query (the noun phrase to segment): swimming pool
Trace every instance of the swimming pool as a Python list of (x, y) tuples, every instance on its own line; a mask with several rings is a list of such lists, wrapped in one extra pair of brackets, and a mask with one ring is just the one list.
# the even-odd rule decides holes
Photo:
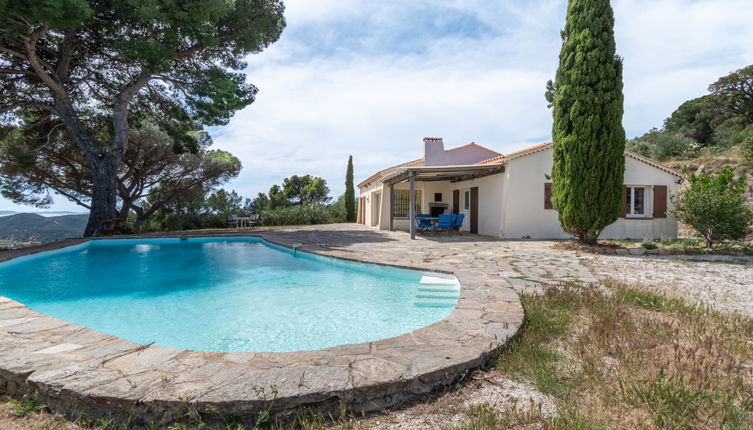
[(37, 311), (102, 332), (140, 343), (203, 351), (236, 352), (278, 352), (318, 349), (338, 345), (374, 341), (407, 333), (447, 317), (455, 307), (460, 287), (455, 277), (343, 260), (290, 250), (253, 237), (233, 238), (193, 238), (183, 241), (177, 238), (96, 240), (59, 250), (0, 263), (0, 295), (16, 300)]

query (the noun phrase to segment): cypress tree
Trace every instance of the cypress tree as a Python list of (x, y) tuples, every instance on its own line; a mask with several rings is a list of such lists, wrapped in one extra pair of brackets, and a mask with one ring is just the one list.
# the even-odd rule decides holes
[(595, 243), (601, 231), (620, 217), (623, 192), (625, 132), (622, 125), (623, 105), (622, 59), (617, 56), (614, 35), (614, 16), (609, 0), (569, 0), (565, 28), (561, 33), (563, 42), (555, 82), (548, 81), (546, 97), (553, 109), (553, 138), (554, 160), (552, 172), (552, 202), (564, 230), (586, 243)]
[(346, 172), (345, 193), (344, 195), (346, 212), (346, 222), (355, 222), (356, 220), (355, 193), (354, 186), (352, 154), (349, 158)]

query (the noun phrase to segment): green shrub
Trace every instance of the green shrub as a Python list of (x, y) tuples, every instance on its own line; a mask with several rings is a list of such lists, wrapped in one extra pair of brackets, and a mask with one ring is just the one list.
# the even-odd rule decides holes
[(736, 145), (740, 145), (742, 153), (744, 158), (748, 163), (753, 164), (753, 124), (744, 129), (737, 132), (732, 136), (731, 141), (732, 146)]
[(648, 240), (645, 240), (640, 244), (642, 248), (650, 250), (656, 249), (657, 247), (656, 243), (653, 242)]
[(735, 182), (732, 168), (725, 168), (712, 176), (704, 172), (699, 175), (690, 175), (690, 186), (679, 195), (674, 201), (674, 208), (670, 211), (679, 221), (685, 223), (698, 232), (705, 242), (707, 248), (711, 248), (717, 242), (721, 240), (743, 240), (750, 231), (753, 224), (753, 210), (748, 206), (744, 192), (746, 186), (744, 178), (739, 178)]
[(703, 145), (688, 137), (676, 132), (661, 131), (653, 128), (652, 130), (640, 137), (629, 140), (626, 144), (626, 149), (654, 159), (662, 161), (672, 159), (688, 159), (693, 158), (699, 155)]
[(639, 138), (635, 138), (630, 140), (626, 142), (626, 150), (640, 154), (647, 157), (651, 157), (651, 146), (645, 141)]
[(324, 224), (338, 222), (342, 222), (344, 218), (344, 210), (340, 212), (339, 207), (327, 205), (319, 203), (311, 203), (313, 204), (296, 205), (288, 207), (266, 210), (261, 212), (260, 217), (262, 225), (269, 226), (292, 225)]
[(695, 248), (701, 245), (701, 240), (695, 239), (663, 239), (659, 242), (662, 246), (675, 249), (680, 249)]

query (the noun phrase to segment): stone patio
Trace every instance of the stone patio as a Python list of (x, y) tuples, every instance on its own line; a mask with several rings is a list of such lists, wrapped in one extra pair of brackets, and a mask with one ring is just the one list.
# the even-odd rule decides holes
[(549, 242), (511, 242), (469, 235), (420, 238), (412, 242), (406, 233), (378, 231), (353, 224), (341, 224), (268, 232), (249, 233), (284, 246), (303, 245), (298, 249), (341, 258), (455, 274), (461, 283), (461, 296), (453, 313), (447, 319), (404, 335), (375, 342), (334, 347), (321, 350), (286, 353), (234, 353), (200, 352), (137, 344), (37, 313), (12, 300), (0, 297), (0, 390), (13, 394), (34, 389), (54, 411), (69, 415), (110, 416), (137, 424), (153, 422), (162, 424), (182, 418), (190, 408), (210, 415), (219, 414), (252, 420), (260, 410), (289, 411), (300, 406), (313, 405), (336, 414), (342, 401), (358, 414), (399, 404), (463, 378), (470, 370), (481, 367), (519, 331), (524, 315), (516, 291), (536, 290), (547, 284), (569, 280), (594, 283), (595, 279), (571, 251), (552, 250)]

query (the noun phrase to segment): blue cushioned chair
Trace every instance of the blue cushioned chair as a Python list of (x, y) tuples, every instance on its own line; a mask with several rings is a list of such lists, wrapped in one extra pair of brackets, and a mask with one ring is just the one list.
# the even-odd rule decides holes
[(435, 231), (446, 231), (448, 234), (454, 226), (454, 216), (451, 214), (440, 214), (437, 223), (435, 227), (434, 226)]
[(414, 221), (416, 226), (416, 230), (420, 232), (426, 233), (431, 231), (433, 227), (432, 221), (429, 219), (428, 215), (424, 217), (424, 214), (419, 214)]
[(463, 223), (464, 217), (465, 214), (457, 214), (456, 217), (453, 228), (454, 227), (458, 229), (461, 228)]

